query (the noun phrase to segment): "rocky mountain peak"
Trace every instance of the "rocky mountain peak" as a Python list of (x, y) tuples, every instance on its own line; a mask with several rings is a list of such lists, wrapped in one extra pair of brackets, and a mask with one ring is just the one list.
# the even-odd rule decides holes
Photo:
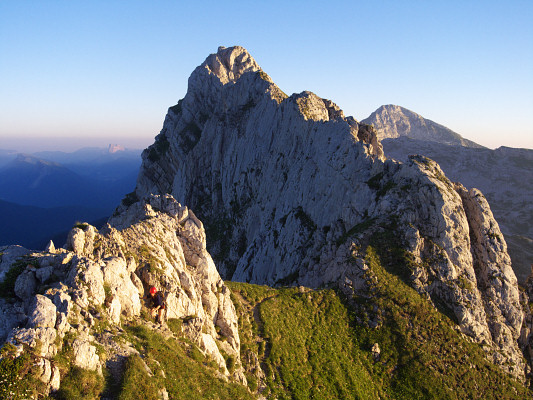
[(396, 138), (405, 136), (411, 138), (437, 142), (447, 144), (479, 148), (483, 147), (469, 140), (465, 139), (455, 132), (443, 126), (425, 118), (416, 113), (398, 105), (382, 105), (362, 122), (372, 125), (376, 128), (379, 139)]
[(114, 154), (120, 152), (122, 152), (126, 150), (124, 146), (117, 144), (109, 144), (107, 150), (108, 153), (110, 154)]
[(262, 70), (248, 51), (240, 46), (227, 47), (220, 46), (216, 54), (211, 54), (199, 68), (207, 70), (209, 74), (214, 74), (224, 85), (230, 82), (234, 83), (246, 72), (254, 72)]
[(203, 63), (195, 69), (189, 78), (188, 85), (188, 93), (192, 96), (207, 92), (212, 94), (219, 88), (228, 84), (234, 84), (244, 75), (248, 73), (256, 73), (260, 75), (263, 80), (272, 83), (271, 79), (262, 70), (250, 54), (243, 48), (239, 46), (229, 47), (231, 48), (219, 47), (217, 53), (209, 55)]
[(436, 163), (422, 156), (411, 157), (405, 164), (385, 159), (379, 139), (379, 121), (395, 121), (393, 136), (403, 127), (413, 134), (462, 143), (459, 135), (398, 106), (384, 106), (365, 124), (345, 116), (334, 103), (309, 92), (286, 96), (256, 65), (244, 50), (236, 47), (211, 55), (191, 76), (186, 97), (169, 110), (162, 130), (154, 144), (145, 150), (135, 193), (140, 198), (152, 193), (170, 193), (181, 203), (193, 209), (205, 225), (208, 248), (224, 278), (262, 284), (302, 284), (308, 286), (339, 285), (349, 296), (369, 292), (368, 272), (365, 268), (366, 248), (371, 245), (402, 254), (411, 261), (403, 274), (408, 283), (435, 304), (449, 311), (462, 332), (484, 346), (496, 363), (519, 377), (524, 377), (525, 364), (518, 343), (524, 320), (519, 291), (501, 235), (488, 205), (477, 192), (469, 192), (449, 181)]

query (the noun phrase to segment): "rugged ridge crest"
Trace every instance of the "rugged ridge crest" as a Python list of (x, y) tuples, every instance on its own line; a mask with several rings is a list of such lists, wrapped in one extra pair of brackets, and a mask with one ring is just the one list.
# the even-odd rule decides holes
[[(134, 348), (115, 338), (122, 324), (140, 320), (144, 300), (150, 287), (155, 286), (166, 295), (167, 318), (183, 319), (182, 333), (214, 361), (227, 377), (246, 383), (240, 361), (240, 342), (236, 315), (229, 291), (220, 277), (206, 248), (204, 227), (189, 208), (180, 205), (170, 196), (153, 195), (119, 207), (105, 228), (99, 230), (88, 224), (80, 224), (69, 233), (66, 249), (56, 249), (51, 242), (44, 252), (32, 252), (15, 245), (0, 249), (1, 257), (0, 271), (4, 274), (12, 268), (20, 268), (19, 274), (13, 286), (14, 298), (10, 301), (0, 300), (0, 308), (4, 317), (0, 326), (0, 339), (6, 340), (16, 346), (19, 355), (27, 345), (38, 355), (41, 368), (40, 380), (47, 385), (49, 391), (58, 390), (60, 383), (59, 369), (51, 360), (68, 340), (73, 352), (73, 364), (81, 368), (102, 371), (103, 363), (120, 363), (120, 359), (137, 352)], [(114, 357), (106, 361), (100, 359), (97, 350), (98, 346), (107, 348)], [(233, 358), (236, 371), (229, 373), (222, 351)], [(103, 331), (99, 328), (102, 323), (109, 324), (112, 328)]]
[(520, 293), (502, 235), (486, 201), (479, 191), (467, 191), (461, 185), (450, 182), (436, 163), (422, 156), (412, 156), (407, 164), (385, 159), (375, 128), (344, 116), (338, 106), (309, 92), (286, 96), (258, 66), (244, 48), (221, 48), (192, 73), (186, 97), (168, 111), (163, 127), (154, 144), (145, 150), (135, 193), (139, 196), (155, 193), (170, 193), (180, 202), (194, 209), (206, 226), (208, 245), (222, 275), (239, 281), (266, 284), (340, 285), (346, 292), (363, 293), (368, 290), (365, 275), (364, 247), (375, 235), (392, 233), (390, 246), (400, 248), (410, 260), (410, 269), (404, 273), (408, 282), (437, 306), (449, 310), (461, 331), (486, 348), (488, 356), (504, 369), (519, 377), (524, 378), (526, 365), (518, 339), (529, 335), (529, 328), (523, 322), (527, 312), (520, 303)]

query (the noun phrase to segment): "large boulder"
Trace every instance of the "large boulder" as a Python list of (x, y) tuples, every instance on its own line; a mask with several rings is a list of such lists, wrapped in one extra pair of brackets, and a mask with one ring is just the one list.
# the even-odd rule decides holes
[(42, 295), (36, 295), (34, 300), (29, 310), (29, 317), (27, 325), (28, 328), (54, 328), (56, 324), (56, 315), (57, 309), (53, 302), (49, 298)]

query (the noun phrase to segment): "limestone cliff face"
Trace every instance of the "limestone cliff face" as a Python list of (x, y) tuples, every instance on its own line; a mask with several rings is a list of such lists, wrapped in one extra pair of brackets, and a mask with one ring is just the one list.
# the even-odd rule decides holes
[(358, 124), (353, 118), (346, 118), (336, 105), (309, 92), (287, 97), (257, 65), (243, 47), (228, 48), (222, 48), (195, 70), (189, 79), (189, 89), (186, 97), (168, 111), (162, 131), (154, 144), (145, 151), (136, 191), (139, 195), (169, 192), (179, 201), (195, 210), (207, 227), (209, 247), (223, 276), (227, 278), (272, 284), (299, 269), (306, 247), (324, 233), (315, 226), (325, 227), (340, 219), (349, 224), (363, 217), (356, 208), (337, 206), (355, 196), (362, 201), (371, 202), (372, 193), (364, 181), (370, 178), (373, 162), (384, 158), (381, 147), (372, 128)]
[(406, 137), (423, 140), (432, 141), (444, 144), (455, 145), (477, 148), (483, 148), (483, 146), (469, 140), (465, 139), (455, 132), (439, 124), (425, 118), (405, 108), (395, 105), (382, 105), (367, 118), (361, 122), (372, 125), (376, 128), (379, 139)]
[(468, 188), (477, 188), (481, 190), (489, 202), (492, 211), (504, 235), (512, 261), (513, 269), (520, 283), (525, 283), (531, 271), (531, 264), (533, 260), (533, 204), (530, 200), (533, 196), (533, 150), (503, 147), (494, 150), (457, 146), (444, 145), (434, 141), (412, 139), (406, 136), (393, 139), (386, 139), (381, 142), (388, 157), (403, 161), (411, 154), (422, 154), (438, 162), (448, 178), (458, 181)]
[(99, 231), (91, 225), (83, 224), (70, 231), (66, 249), (55, 249), (52, 244), (43, 252), (31, 252), (14, 245), (0, 249), (2, 274), (12, 269), (15, 262), (21, 269), (13, 288), (14, 297), (10, 302), (0, 301), (0, 310), (6, 316), (0, 325), (0, 339), (14, 343), (22, 351), (24, 344), (33, 348), (41, 358), (45, 375), (41, 379), (53, 391), (59, 388), (59, 370), (50, 363), (51, 358), (60, 350), (66, 333), (76, 338), (72, 344), (73, 364), (82, 368), (101, 371), (104, 363), (98, 356), (97, 346), (104, 346), (112, 355), (118, 352), (124, 355), (135, 353), (135, 349), (102, 334), (98, 327), (102, 322), (118, 328), (124, 322), (139, 321), (149, 288), (154, 285), (165, 295), (167, 307), (167, 318), (183, 319), (182, 333), (218, 364), (221, 371), (230, 377), (222, 351), (234, 359), (236, 367), (233, 378), (246, 383), (240, 364), (240, 343), (236, 313), (228, 289), (222, 281), (206, 248), (204, 226), (188, 208), (182, 206), (169, 196), (150, 196), (142, 200), (119, 208), (106, 227)]
[(519, 301), (519, 291), (502, 236), (486, 202), (478, 192), (470, 192), (450, 182), (434, 161), (417, 156), (403, 164), (385, 158), (374, 128), (346, 117), (336, 105), (309, 92), (286, 96), (242, 47), (220, 48), (192, 73), (186, 97), (169, 110), (162, 130), (151, 147), (145, 150), (136, 190), (139, 197), (152, 193), (170, 193), (180, 202), (194, 209), (206, 226), (208, 246), (223, 276), (241, 281), (266, 284), (302, 284), (315, 287), (334, 283), (354, 292), (365, 292), (364, 246), (372, 233), (390, 231), (413, 260), (408, 279), (412, 286), (436, 304), (451, 310), (460, 330), (484, 346), (495, 362), (517, 376), (524, 377), (525, 363), (517, 341), (522, 329), (524, 314)]

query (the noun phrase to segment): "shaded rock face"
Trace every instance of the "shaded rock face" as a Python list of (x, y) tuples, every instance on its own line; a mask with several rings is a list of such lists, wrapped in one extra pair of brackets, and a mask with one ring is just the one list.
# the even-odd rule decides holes
[[(20, 274), (14, 288), (15, 298), (8, 302), (0, 299), (0, 313), (13, 317), (3, 319), (0, 325), (0, 335), (22, 350), (23, 345), (30, 346), (41, 359), (43, 382), (47, 383), (50, 390), (57, 390), (59, 376), (50, 365), (50, 359), (60, 351), (67, 333), (74, 339), (70, 344), (73, 364), (79, 367), (101, 372), (103, 366), (97, 350), (101, 336), (96, 327), (102, 322), (116, 325), (139, 318), (149, 289), (153, 285), (164, 295), (167, 307), (167, 318), (183, 319), (182, 333), (214, 360), (225, 374), (230, 377), (222, 351), (235, 359), (236, 367), (232, 377), (242, 383), (246, 383), (240, 361), (240, 344), (237, 319), (229, 291), (220, 277), (206, 248), (204, 226), (187, 207), (183, 207), (170, 196), (158, 196), (154, 195), (126, 207), (122, 205), (101, 231), (88, 224), (82, 224), (70, 231), (67, 250), (48, 247), (48, 251), (40, 253), (24, 251), (17, 247), (2, 248), (5, 258), (1, 264), (9, 271), (8, 261), (15, 262), (14, 254), (24, 257)], [(43, 294), (36, 294), (35, 276), (42, 276), (41, 271), (53, 269)]]
[(390, 231), (413, 260), (407, 279), (414, 288), (436, 304), (443, 304), (451, 311), (461, 331), (483, 346), (498, 365), (519, 377), (524, 377), (525, 364), (518, 342), (524, 319), (516, 278), (511, 269), (503, 238), (494, 239), (499, 230), (487, 202), (448, 180), (436, 163), (424, 157), (416, 156), (403, 163), (385, 159), (375, 129), (345, 116), (336, 105), (309, 92), (286, 96), (258, 66), (242, 47), (221, 48), (192, 73), (186, 97), (168, 111), (162, 130), (151, 147), (145, 150), (134, 199), (153, 193), (170, 193), (182, 203), (194, 209), (206, 225), (207, 242), (222, 275), (235, 280), (266, 284), (301, 284), (313, 287), (334, 284), (357, 293), (365, 292), (365, 247), (372, 232)]
[(462, 137), (448, 128), (425, 118), (405, 108), (395, 105), (382, 105), (367, 118), (361, 121), (375, 127), (379, 140), (390, 138), (396, 138), (404, 136), (410, 138), (437, 142), (444, 144), (457, 145), (476, 148), (482, 148), (484, 147)]

